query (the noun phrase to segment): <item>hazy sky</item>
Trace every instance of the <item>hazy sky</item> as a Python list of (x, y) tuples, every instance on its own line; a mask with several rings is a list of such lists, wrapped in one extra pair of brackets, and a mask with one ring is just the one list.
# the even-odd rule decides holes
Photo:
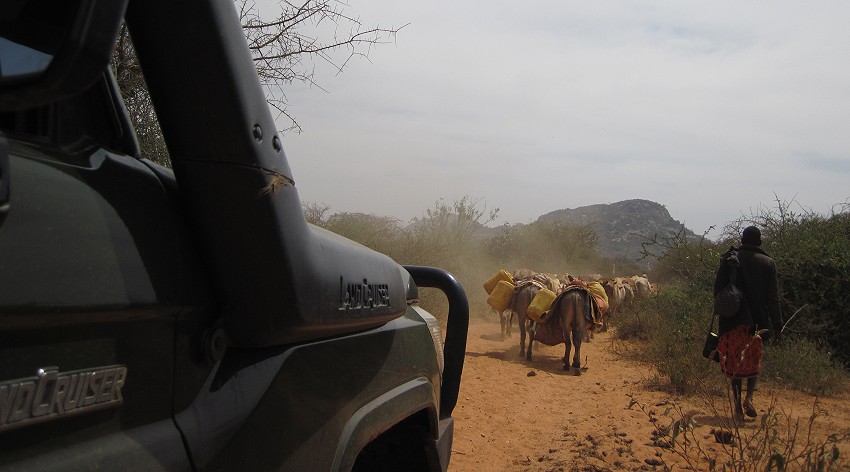
[(763, 207), (775, 208), (774, 198), (796, 202), (792, 209), (828, 213), (835, 204), (849, 201), (850, 191), (850, 2), (612, 1), (469, 1), (350, 0), (349, 12), (370, 26), (403, 27), (394, 43), (376, 47), (369, 60), (356, 60), (339, 76), (319, 68), (317, 78), (326, 91), (295, 85), (286, 91), (303, 133), (284, 135), (284, 145), (302, 200), (330, 205), (332, 212), (362, 212), (408, 220), (421, 215), (441, 197), (449, 204), (467, 194), (500, 211), (498, 223), (528, 223), (553, 210), (639, 198), (663, 203), (673, 217), (698, 234)]

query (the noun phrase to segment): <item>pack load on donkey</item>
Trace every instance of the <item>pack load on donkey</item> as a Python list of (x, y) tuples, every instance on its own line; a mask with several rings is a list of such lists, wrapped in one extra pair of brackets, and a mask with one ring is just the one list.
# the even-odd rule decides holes
[(488, 305), (500, 312), (506, 310), (509, 306), (515, 293), (521, 288), (526, 285), (532, 284), (542, 291), (546, 291), (540, 298), (534, 305), (535, 308), (529, 307), (528, 316), (536, 320), (547, 310), (555, 297), (555, 293), (548, 288), (548, 282), (545, 276), (539, 274), (515, 280), (505, 269), (501, 269), (488, 279), (483, 285), (485, 290), (489, 296), (487, 300)]
[(547, 288), (542, 288), (537, 293), (533, 299), (527, 310), (527, 316), (534, 321), (539, 321), (544, 314), (549, 310), (556, 297), (555, 293)]
[[(585, 326), (587, 330), (594, 330), (596, 326), (602, 324), (602, 320), (608, 307), (608, 301), (603, 286), (597, 282), (586, 282), (577, 278), (570, 277), (570, 283), (552, 302), (550, 306), (554, 307), (570, 292), (576, 290), (585, 292), (592, 296), (586, 297), (587, 301), (582, 311), (586, 321)], [(532, 339), (551, 346), (564, 343), (565, 335), (561, 326), (557, 323), (548, 322), (553, 318), (552, 314), (554, 310), (549, 310), (536, 320), (532, 332)]]
[(489, 296), (487, 300), (488, 305), (500, 312), (506, 310), (513, 296), (515, 288), (515, 283), (512, 276), (506, 270), (502, 269), (495, 274), (483, 284), (485, 290)]
[[(593, 313), (593, 321), (593, 326), (589, 329), (593, 330), (597, 325), (601, 326), (609, 305), (608, 297), (602, 284), (598, 282), (592, 281), (586, 283), (586, 287), (593, 295), (596, 305), (596, 309)], [(584, 282), (579, 279), (573, 279), (580, 284)]]

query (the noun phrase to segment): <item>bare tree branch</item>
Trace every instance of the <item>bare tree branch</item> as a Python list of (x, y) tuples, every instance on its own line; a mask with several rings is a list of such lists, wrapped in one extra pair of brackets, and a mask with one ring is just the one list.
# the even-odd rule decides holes
[[(369, 60), (369, 54), (375, 46), (392, 42), (401, 28), (365, 27), (359, 18), (345, 12), (351, 6), (344, 0), (303, 0), (297, 3), (281, 0), (271, 6), (258, 4), (256, 0), (234, 0), (260, 81), (266, 92), (268, 102), (278, 113), (276, 118), (283, 131), (301, 132), (301, 127), (290, 109), (285, 88), (295, 83), (303, 83), (324, 91), (316, 77), (316, 63), (330, 66), (339, 75), (352, 60), (359, 58)], [(128, 33), (124, 26), (114, 51), (112, 65), (140, 141), (143, 155), (168, 166), (168, 155)]]
[(349, 4), (340, 0), (306, 0), (297, 4), (287, 1), (278, 2), (279, 12), (274, 16), (261, 11), (255, 0), (237, 0), (241, 21), (261, 81), (268, 93), (267, 100), (279, 113), (278, 118), (285, 117), (291, 124), (283, 130), (300, 132), (300, 126), (289, 110), (289, 106), (283, 86), (299, 82), (324, 90), (315, 79), (317, 61), (328, 65), (340, 74), (353, 59), (362, 58), (367, 60), (374, 46), (391, 42), (401, 28), (365, 27), (359, 18), (349, 15), (345, 11)]

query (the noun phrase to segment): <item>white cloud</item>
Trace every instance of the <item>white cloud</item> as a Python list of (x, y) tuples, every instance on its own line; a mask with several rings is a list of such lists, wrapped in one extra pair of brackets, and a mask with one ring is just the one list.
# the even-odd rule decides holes
[(354, 61), (341, 76), (322, 74), (318, 80), (330, 93), (294, 87), (286, 91), (305, 133), (285, 136), (285, 147), (303, 199), (330, 204), (334, 211), (361, 211), (407, 219), (419, 215), (439, 198), (482, 197), (509, 222), (528, 222), (551, 210), (644, 197), (666, 205), (673, 217), (697, 232), (733, 219), (753, 208), (772, 205), (775, 195), (823, 213), (850, 196), (845, 184), (850, 156), (850, 31), (842, 20), (850, 17), (850, 3), (835, 1), (810, 5), (797, 2), (479, 2), (369, 0), (352, 2), (351, 8), (364, 22), (392, 26), (410, 23), (399, 33), (396, 43), (377, 47), (368, 61)]

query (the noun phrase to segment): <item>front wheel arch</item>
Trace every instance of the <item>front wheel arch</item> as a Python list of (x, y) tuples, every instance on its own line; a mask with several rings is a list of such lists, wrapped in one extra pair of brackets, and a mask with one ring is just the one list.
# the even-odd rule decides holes
[[(411, 437), (415, 432), (421, 438), (424, 452), (428, 442), (434, 443), (438, 438), (439, 432), (438, 410), (435, 389), (426, 378), (417, 378), (386, 392), (357, 410), (350, 418), (343, 430), (331, 470), (347, 471), (353, 469), (359, 458), (362, 462), (373, 450), (383, 447), (387, 443), (397, 443), (400, 437)], [(366, 451), (366, 455), (360, 456), (362, 451)], [(382, 442), (376, 442), (380, 437)]]

